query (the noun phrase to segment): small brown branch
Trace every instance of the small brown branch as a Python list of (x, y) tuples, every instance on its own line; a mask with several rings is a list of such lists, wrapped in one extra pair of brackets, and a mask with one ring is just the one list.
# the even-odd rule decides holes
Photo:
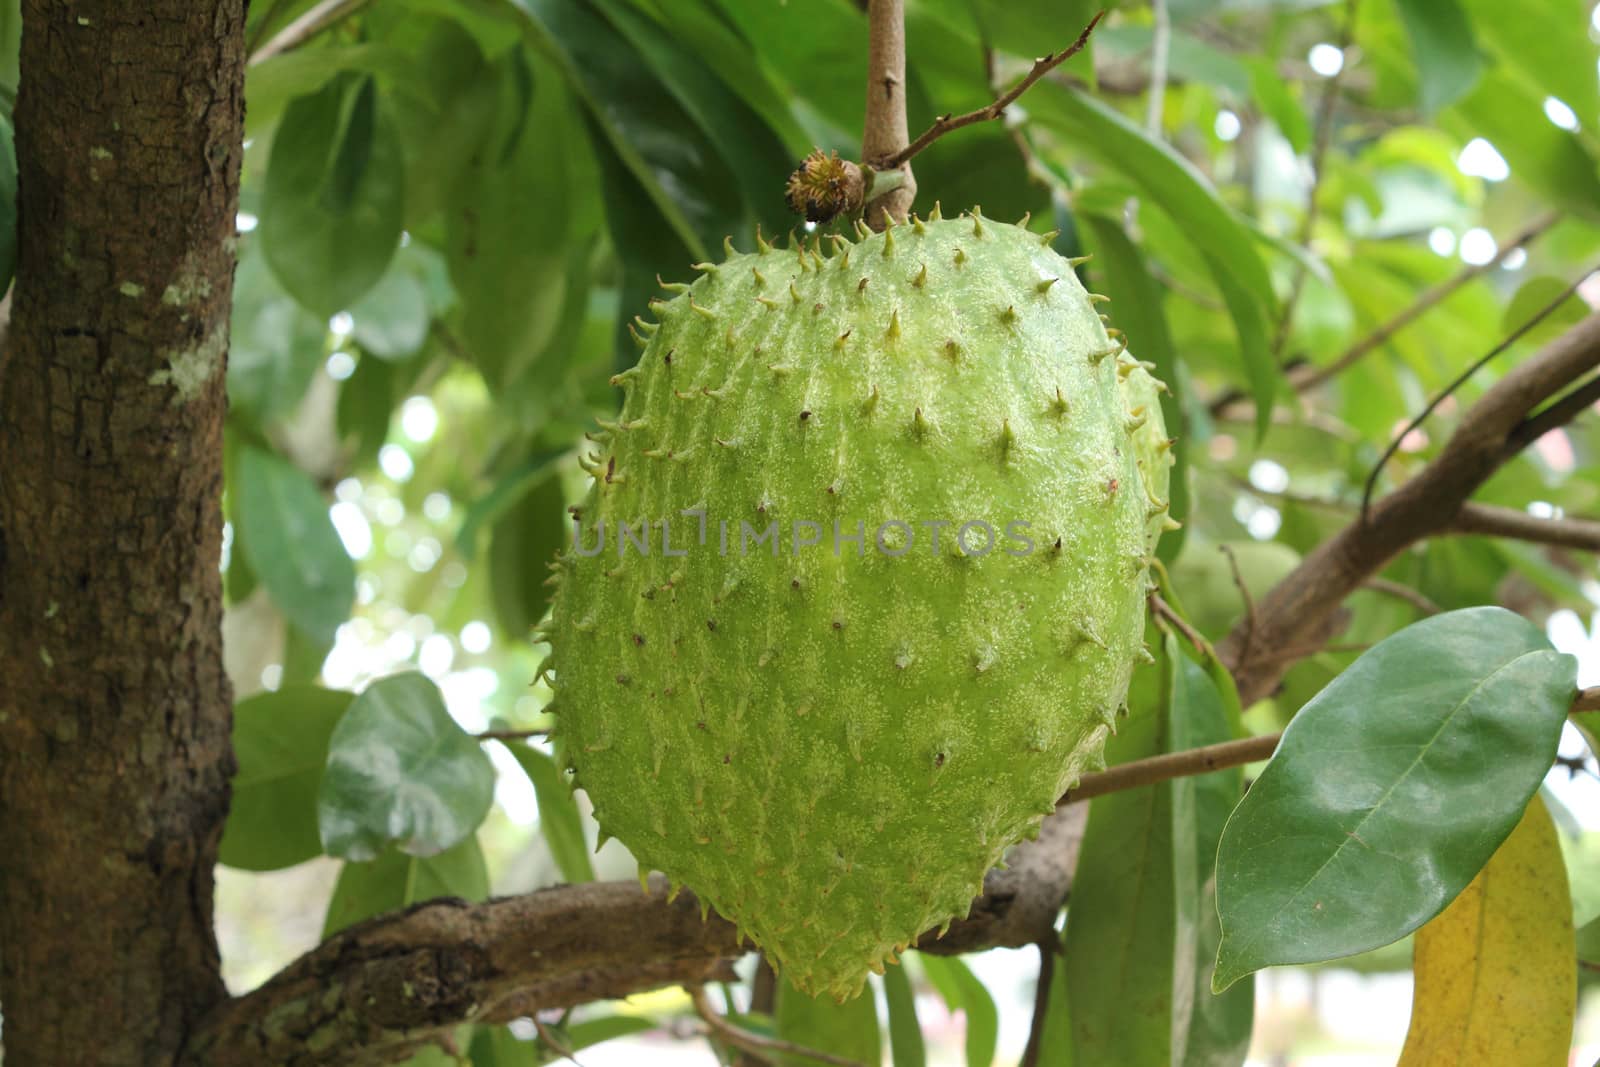
[[(1085, 48), (1093, 32), (1106, 13), (1103, 9), (1088, 24), (1074, 43), (1063, 50), (1037, 59), (1030, 70), (1018, 84), (987, 106), (961, 115), (946, 114), (940, 117), (910, 145), (883, 159), (881, 167), (892, 168), (906, 163), (945, 134), (972, 124), (996, 119), (1029, 88), (1052, 70)], [(873, 158), (869, 153), (863, 154), (870, 163)]]
[(1220, 743), (1195, 749), (1169, 753), (1114, 766), (1105, 771), (1086, 775), (1058, 801), (1058, 807), (1118, 791), (1238, 766), (1267, 758), (1274, 751), (1282, 735), (1276, 733)]
[(1208, 659), (1216, 659), (1216, 654), (1208, 640), (1197, 631), (1157, 593), (1152, 593), (1149, 598), (1151, 609), (1158, 619), (1170, 624), (1182, 635), (1195, 650)]
[(1233, 581), (1240, 594), (1245, 610), (1243, 643), (1246, 655), (1251, 648), (1257, 627), (1256, 606), (1252, 595), (1243, 577), (1236, 555), (1231, 546), (1224, 544), (1218, 546), (1218, 550), (1224, 554), (1228, 561)]
[(1600, 554), (1600, 521), (1578, 517), (1540, 518), (1516, 509), (1468, 502), (1459, 510), (1450, 532), (1490, 536), (1570, 548)]
[(736, 1048), (760, 1055), (798, 1057), (837, 1067), (866, 1067), (858, 1061), (813, 1049), (791, 1042), (754, 1033), (730, 1023), (715, 1010), (702, 986), (690, 986), (685, 988), (689, 994), (696, 1012), (715, 1036)]
[(1038, 942), (1040, 965), (1029, 1035), (1024, 1051), (1017, 1067), (1039, 1067), (1044, 1034), (1047, 1021), (1055, 968), (1055, 958), (1059, 950), (1059, 939), (1053, 935)]
[(1331, 363), (1322, 367), (1304, 366), (1301, 371), (1290, 376), (1291, 385), (1298, 392), (1305, 392), (1316, 388), (1340, 374), (1389, 342), (1392, 337), (1472, 281), (1497, 268), (1514, 252), (1523, 248), (1551, 228), (1563, 217), (1561, 213), (1552, 211), (1538, 217), (1507, 239), (1498, 249), (1494, 257), (1482, 264), (1469, 266), (1448, 279), (1426, 290), (1410, 305), (1353, 345)]
[[(1514, 252), (1527, 246), (1562, 219), (1560, 212), (1549, 212), (1538, 217), (1501, 243), (1495, 256), (1485, 263), (1466, 267), (1450, 278), (1426, 290), (1404, 309), (1355, 342), (1331, 363), (1320, 367), (1302, 363), (1290, 367), (1287, 375), (1290, 386), (1297, 393), (1309, 392), (1330, 381), (1384, 346), (1396, 335), (1472, 281), (1497, 268)], [(1254, 417), (1250, 412), (1239, 412), (1234, 409), (1247, 406), (1245, 394), (1241, 390), (1231, 389), (1215, 397), (1208, 406), (1215, 417)]]
[(870, 0), (868, 7), (869, 38), (866, 102), (861, 159), (877, 171), (901, 170), (903, 177), (900, 185), (879, 196), (873, 196), (865, 203), (866, 224), (880, 230), (890, 221), (899, 222), (906, 220), (915, 197), (916, 183), (907, 159), (895, 159), (908, 142), (904, 0)]
[(546, 736), (549, 730), (542, 728), (536, 729), (505, 729), (489, 730), (473, 735), (477, 741), (514, 741)]
[(551, 1031), (549, 1027), (534, 1015), (532, 1019), (537, 1034), (542, 1042), (561, 1059), (572, 1062), (576, 1067), (581, 1067), (571, 1050)]
[(1574, 714), (1600, 711), (1600, 686), (1580, 689), (1573, 702), (1571, 710)]
[(1362, 583), (1362, 588), (1398, 599), (1410, 605), (1426, 616), (1438, 615), (1442, 610), (1439, 605), (1420, 592), (1401, 583), (1382, 578), (1372, 578)]
[(278, 55), (299, 47), (317, 35), (330, 29), (355, 13), (370, 0), (322, 0), (297, 18), (250, 55), (248, 65), (253, 67)]

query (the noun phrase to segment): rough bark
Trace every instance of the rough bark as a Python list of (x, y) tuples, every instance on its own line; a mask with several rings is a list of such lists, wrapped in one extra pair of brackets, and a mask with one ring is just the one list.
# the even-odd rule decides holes
[(224, 998), (212, 926), (212, 867), (228, 796), (230, 695), (221, 660), (220, 507), (224, 374), (242, 131), (244, 0), (24, 0), (21, 87), (15, 116), (20, 175), (20, 253), (7, 355), (0, 369), (0, 758), (0, 987), (7, 1064), (171, 1064), (193, 1023)]

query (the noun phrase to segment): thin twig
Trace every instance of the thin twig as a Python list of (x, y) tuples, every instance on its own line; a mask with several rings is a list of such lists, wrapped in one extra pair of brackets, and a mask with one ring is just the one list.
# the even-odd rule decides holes
[(796, 1056), (839, 1067), (864, 1067), (859, 1061), (837, 1056), (790, 1042), (760, 1035), (731, 1024), (714, 1009), (702, 986), (686, 987), (696, 1012), (714, 1034), (736, 1048), (760, 1054)]
[(1573, 702), (1571, 710), (1574, 714), (1600, 711), (1600, 686), (1580, 689)]
[(1521, 249), (1555, 225), (1564, 216), (1558, 212), (1548, 212), (1535, 219), (1509, 238), (1488, 262), (1469, 266), (1448, 279), (1426, 290), (1414, 302), (1352, 346), (1330, 364), (1322, 367), (1307, 366), (1299, 375), (1291, 375), (1291, 384), (1297, 392), (1309, 391), (1340, 374), (1388, 342), (1393, 336), (1472, 281), (1497, 267), (1514, 252)]
[(1545, 305), (1520, 326), (1467, 368), (1431, 399), (1424, 409), (1399, 432), (1395, 434), (1366, 479), (1362, 500), (1362, 522), (1366, 521), (1372, 494), (1378, 478), (1387, 463), (1410, 433), (1421, 425), (1441, 403), (1494, 358), (1509, 348), (1563, 305), (1593, 271), (1582, 272), (1557, 298)]
[[(1094, 16), (1073, 44), (1064, 50), (1037, 59), (1028, 73), (1017, 85), (987, 106), (958, 116), (948, 113), (940, 117), (910, 145), (875, 165), (883, 169), (891, 169), (907, 162), (945, 134), (972, 124), (997, 119), (1004, 113), (1005, 109), (1041, 78), (1066, 60), (1079, 53), (1087, 44), (1092, 33), (1107, 12), (1103, 10)], [(872, 158), (864, 153), (864, 157), (871, 164)]]
[(569, 1061), (577, 1067), (581, 1066), (570, 1049), (556, 1037), (549, 1027), (536, 1016), (532, 1016), (533, 1023), (540, 1040), (562, 1059)]
[(1038, 943), (1040, 965), (1029, 1035), (1024, 1051), (1017, 1067), (1039, 1067), (1044, 1033), (1047, 1022), (1055, 968), (1055, 958), (1060, 947), (1053, 930), (1051, 936), (1041, 939)]
[(513, 741), (545, 736), (548, 732), (546, 728), (528, 729), (508, 729), (488, 730), (473, 735), (477, 741)]
[[(1358, 8), (1358, 0), (1347, 0), (1345, 18), (1338, 47), (1344, 59), (1336, 72), (1328, 78), (1320, 98), (1311, 161), (1311, 180), (1297, 243), (1303, 248), (1310, 248), (1318, 216), (1318, 201), (1324, 175), (1326, 154), (1331, 141), (1334, 112), (1342, 81), (1349, 66), (1348, 62)], [(1303, 261), (1297, 259), (1289, 293), (1283, 304), (1272, 346), (1274, 359), (1280, 357), (1292, 326), (1294, 314), (1308, 275), (1308, 268)]]
[(1195, 650), (1208, 659), (1216, 659), (1216, 653), (1206, 638), (1197, 631), (1158, 593), (1152, 593), (1149, 598), (1151, 609), (1156, 615), (1176, 628)]
[(367, 4), (370, 0), (322, 0), (297, 18), (250, 55), (247, 65), (255, 66), (283, 53), (298, 47), (317, 35), (335, 26)]
[(1401, 600), (1415, 608), (1423, 615), (1428, 616), (1439, 614), (1442, 610), (1440, 606), (1420, 592), (1401, 583), (1382, 578), (1372, 578), (1363, 583), (1363, 588)]
[(1491, 536), (1600, 553), (1600, 521), (1578, 517), (1561, 517), (1543, 518), (1515, 509), (1470, 502), (1462, 506), (1452, 527), (1454, 532)]
[[(1295, 393), (1305, 393), (1317, 388), (1336, 377), (1384, 346), (1397, 334), (1472, 281), (1498, 267), (1514, 252), (1525, 247), (1548, 230), (1563, 217), (1560, 212), (1549, 212), (1533, 220), (1500, 244), (1494, 257), (1485, 263), (1467, 266), (1450, 278), (1427, 289), (1405, 308), (1351, 345), (1331, 363), (1320, 367), (1303, 362), (1293, 363), (1288, 367), (1287, 378)], [(1215, 397), (1208, 406), (1214, 417), (1253, 417), (1253, 411), (1236, 413), (1234, 409), (1245, 406), (1246, 395), (1242, 389), (1232, 388)]]
[(1217, 547), (1227, 558), (1233, 580), (1240, 593), (1245, 610), (1246, 626), (1243, 639), (1243, 655), (1248, 656), (1256, 632), (1257, 622), (1256, 608), (1253, 597), (1244, 579), (1235, 553), (1230, 545), (1222, 544)]

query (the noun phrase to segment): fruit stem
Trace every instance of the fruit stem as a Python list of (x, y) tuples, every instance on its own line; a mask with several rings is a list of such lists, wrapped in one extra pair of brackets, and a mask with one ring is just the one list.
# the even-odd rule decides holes
[[(904, 19), (904, 0), (869, 0), (868, 78), (862, 156), (863, 162), (875, 168), (905, 149), (909, 142), (906, 95), (906, 57)], [(884, 229), (885, 214), (895, 222), (905, 222), (915, 195), (915, 180), (908, 162), (902, 161), (878, 173), (875, 192), (865, 205), (865, 221), (875, 230)], [(895, 186), (878, 185), (895, 170), (902, 176)]]

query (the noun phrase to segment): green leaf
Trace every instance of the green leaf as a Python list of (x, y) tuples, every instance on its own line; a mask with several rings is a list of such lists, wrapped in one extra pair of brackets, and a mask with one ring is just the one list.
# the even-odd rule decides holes
[(605, 1015), (569, 1025), (563, 1029), (564, 1042), (569, 1051), (579, 1051), (616, 1038), (652, 1031), (660, 1028), (660, 1023), (650, 1017), (625, 1015)]
[(294, 687), (257, 695), (237, 704), (233, 710), (232, 745), (239, 766), (232, 781), (232, 797), (218, 858), (224, 865), (251, 871), (270, 871), (292, 866), (322, 853), (317, 826), (317, 797), (332, 731), (353, 698), (351, 693), (310, 687)]
[(1397, 0), (1399, 13), (1410, 38), (1420, 74), (1424, 113), (1431, 116), (1469, 92), (1481, 74), (1484, 62), (1475, 42), (1471, 21), (1455, 0)]
[(524, 640), (545, 615), (552, 595), (550, 564), (570, 535), (565, 509), (566, 501), (558, 470), (552, 470), (507, 513), (496, 521), (491, 531), (488, 562), (494, 608), (502, 629), (515, 640)]
[(425, 286), (415, 272), (407, 267), (404, 255), (397, 256), (379, 282), (349, 309), (354, 325), (352, 336), (364, 351), (381, 359), (402, 360), (415, 355), (426, 342), (432, 319), (432, 311)]
[(1371, 648), (1298, 713), (1275, 754), (1228, 822), (1218, 855), (1218, 908), (1224, 933), (1212, 986), (1219, 991), (1262, 966), (1334, 959), (1391, 943), (1438, 914), (1472, 878), (1511, 830), (1551, 764), (1575, 685), (1573, 658), (1552, 651), (1539, 628), (1501, 608), (1474, 608), (1426, 618)]
[(452, 896), (476, 902), (489, 897), (489, 877), (483, 854), (475, 836), (469, 836), (451, 848), (433, 856), (421, 857), (387, 849), (370, 861), (343, 864), (328, 907), (323, 930), (324, 939), (360, 921), (426, 900)]
[[(874, 988), (869, 981), (858, 996), (839, 1003), (829, 996), (811, 997), (799, 992), (785, 979), (779, 978), (774, 1015), (777, 1037), (812, 1050), (833, 1054), (865, 1065), (881, 1063), (881, 1041)], [(814, 1064), (813, 1060), (797, 1056), (781, 1057), (783, 1063), (792, 1067)]]
[[(1125, 317), (1122, 326), (1134, 357), (1155, 364), (1155, 376), (1167, 384), (1168, 390), (1160, 399), (1168, 436), (1177, 440), (1172, 449), (1175, 461), (1170, 473), (1170, 514), (1181, 521), (1189, 515), (1187, 406), (1163, 304), (1163, 295), (1146, 267), (1143, 256), (1117, 221), (1085, 212), (1078, 217), (1087, 232), (1097, 257), (1093, 265), (1101, 272), (1100, 285), (1111, 299), (1111, 307), (1137, 309), (1138, 313)], [(1176, 559), (1186, 538), (1186, 527), (1162, 536), (1156, 555), (1166, 564)]]
[(1551, 200), (1555, 206), (1593, 218), (1600, 216), (1600, 176), (1594, 155), (1580, 137), (1551, 123), (1544, 114), (1543, 95), (1526, 87), (1505, 70), (1493, 68), (1485, 72), (1476, 89), (1442, 118), (1448, 128), (1465, 138), (1482, 137), (1490, 141), (1507, 161), (1514, 181)]
[(382, 277), (398, 244), (404, 213), (404, 161), (399, 140), (369, 76), (354, 84), (351, 76), (340, 76), (315, 93), (296, 99), (286, 110), (273, 143), (262, 194), (260, 236), (265, 257), (285, 289), (306, 308), (326, 318), (354, 303)]
[(1600, 53), (1589, 30), (1588, 5), (1574, 0), (1520, 0), (1515, 5), (1498, 0), (1462, 0), (1481, 36), (1482, 43), (1492, 54), (1516, 70), (1520, 77), (1545, 93), (1562, 101), (1572, 109), (1582, 128), (1593, 130), (1600, 117), (1600, 83), (1594, 75)]
[(252, 568), (284, 616), (314, 639), (331, 643), (338, 626), (347, 619), (355, 594), (355, 569), (329, 517), (328, 504), (309, 476), (285, 460), (251, 445), (240, 445), (238, 453), (238, 483), (229, 490), (237, 495), (237, 511), (244, 551)]
[(506, 747), (526, 772), (535, 790), (539, 813), (539, 827), (566, 882), (572, 884), (593, 881), (595, 876), (581, 818), (572, 790), (554, 759), (544, 752), (525, 743), (511, 742)]
[(1270, 60), (1257, 58), (1248, 61), (1251, 77), (1252, 94), (1257, 104), (1265, 115), (1272, 120), (1297, 154), (1303, 154), (1310, 150), (1312, 132), (1310, 123), (1304, 108), (1291, 91), (1286, 81), (1279, 75), (1275, 63)]
[(1501, 333), (1508, 334), (1524, 327), (1546, 308), (1567, 293), (1566, 298), (1548, 315), (1524, 335), (1525, 343), (1531, 346), (1543, 345), (1588, 315), (1590, 309), (1577, 294), (1569, 291), (1570, 285), (1565, 279), (1547, 275), (1529, 279), (1518, 288), (1507, 305), (1501, 321)]
[(514, 465), (511, 470), (497, 478), (490, 490), (468, 507), (456, 537), (457, 549), (469, 563), (476, 554), (479, 532), (506, 514), (532, 491), (556, 475), (556, 465), (566, 454), (566, 450), (543, 450)]
[(458, 194), (446, 213), (446, 241), (451, 279), (460, 297), (459, 329), (466, 349), (493, 393), (499, 393), (537, 362), (555, 337), (567, 290), (567, 243), (578, 239), (580, 179), (587, 167), (583, 133), (572, 115), (572, 102), (561, 79), (550, 68), (538, 72), (531, 105), (521, 99), (515, 83), (518, 69), (527, 72), (525, 53), (519, 50), (500, 63), (499, 106), (491, 134), (470, 159)]
[(914, 994), (904, 966), (887, 966), (884, 971), (883, 980), (893, 1067), (926, 1067), (925, 1045), (917, 1015)]
[[(1217, 850), (1227, 819), (1243, 793), (1243, 770), (1235, 768), (1173, 781), (1174, 840), (1183, 843), (1174, 853), (1183, 861), (1175, 862), (1178, 927), (1174, 979), (1189, 978), (1187, 995), (1181, 985), (1175, 986), (1173, 1062), (1189, 1067), (1237, 1067), (1245, 1062), (1252, 1036), (1255, 989), (1246, 983), (1216, 996), (1211, 992), (1209, 966), (1222, 939), (1217, 911), (1215, 870)], [(1205, 669), (1180, 653), (1175, 640), (1168, 637), (1167, 654), (1173, 663), (1167, 732), (1169, 749), (1176, 752), (1230, 740), (1234, 735), (1226, 699)]]
[[(1194, 826), (1191, 791), (1189, 811), (1175, 812), (1176, 790), (1170, 785), (1116, 792), (1093, 799), (1068, 909), (1064, 952), (1073, 1031), (1073, 1062), (1143, 1067), (1173, 1063), (1173, 1036), (1183, 1022), (1175, 1017), (1174, 991), (1192, 983), (1175, 975), (1175, 950), (1180, 934), (1193, 933), (1194, 836), (1181, 841), (1173, 836), (1176, 825)], [(1153, 700), (1129, 699), (1133, 711), (1107, 745), (1107, 763), (1118, 764), (1167, 751), (1175, 649), (1169, 638)], [(1190, 907), (1189, 930), (1179, 930), (1180, 903)]]
[(967, 1067), (991, 1067), (998, 1043), (998, 1013), (992, 997), (982, 983), (959, 958), (935, 956), (919, 953), (918, 958), (929, 981), (938, 989), (950, 1011), (962, 1011), (966, 1018), (965, 1053)]
[(323, 847), (329, 854), (352, 860), (370, 860), (391, 842), (405, 853), (422, 856), (437, 854), (468, 837), (484, 819), (492, 803), (495, 780), (494, 768), (478, 743), (453, 721), (436, 686), (421, 673), (407, 672), (377, 680), (356, 698), (334, 731), (319, 796), (318, 819)]
[(250, 236), (242, 240), (234, 287), (227, 383), (230, 404), (264, 420), (291, 413), (299, 404), (324, 358), (328, 333), (327, 320), (306, 310), (283, 289), (266, 265), (257, 240)]
[(1271, 401), (1277, 387), (1277, 370), (1266, 340), (1266, 311), (1276, 306), (1269, 275), (1249, 233), (1195, 167), (1164, 143), (1155, 141), (1126, 118), (1094, 98), (1071, 87), (1042, 81), (1029, 92), (1030, 111), (1037, 121), (1058, 131), (1074, 146), (1093, 155), (1127, 179), (1175, 220), (1181, 220), (1187, 238), (1203, 256), (1224, 296), (1239, 338), (1239, 356), (1257, 406), (1257, 438), (1262, 436), (1270, 416)]
[(1576, 951), (1579, 959), (1594, 965), (1600, 965), (1600, 918), (1596, 918), (1579, 928), (1576, 933)]

